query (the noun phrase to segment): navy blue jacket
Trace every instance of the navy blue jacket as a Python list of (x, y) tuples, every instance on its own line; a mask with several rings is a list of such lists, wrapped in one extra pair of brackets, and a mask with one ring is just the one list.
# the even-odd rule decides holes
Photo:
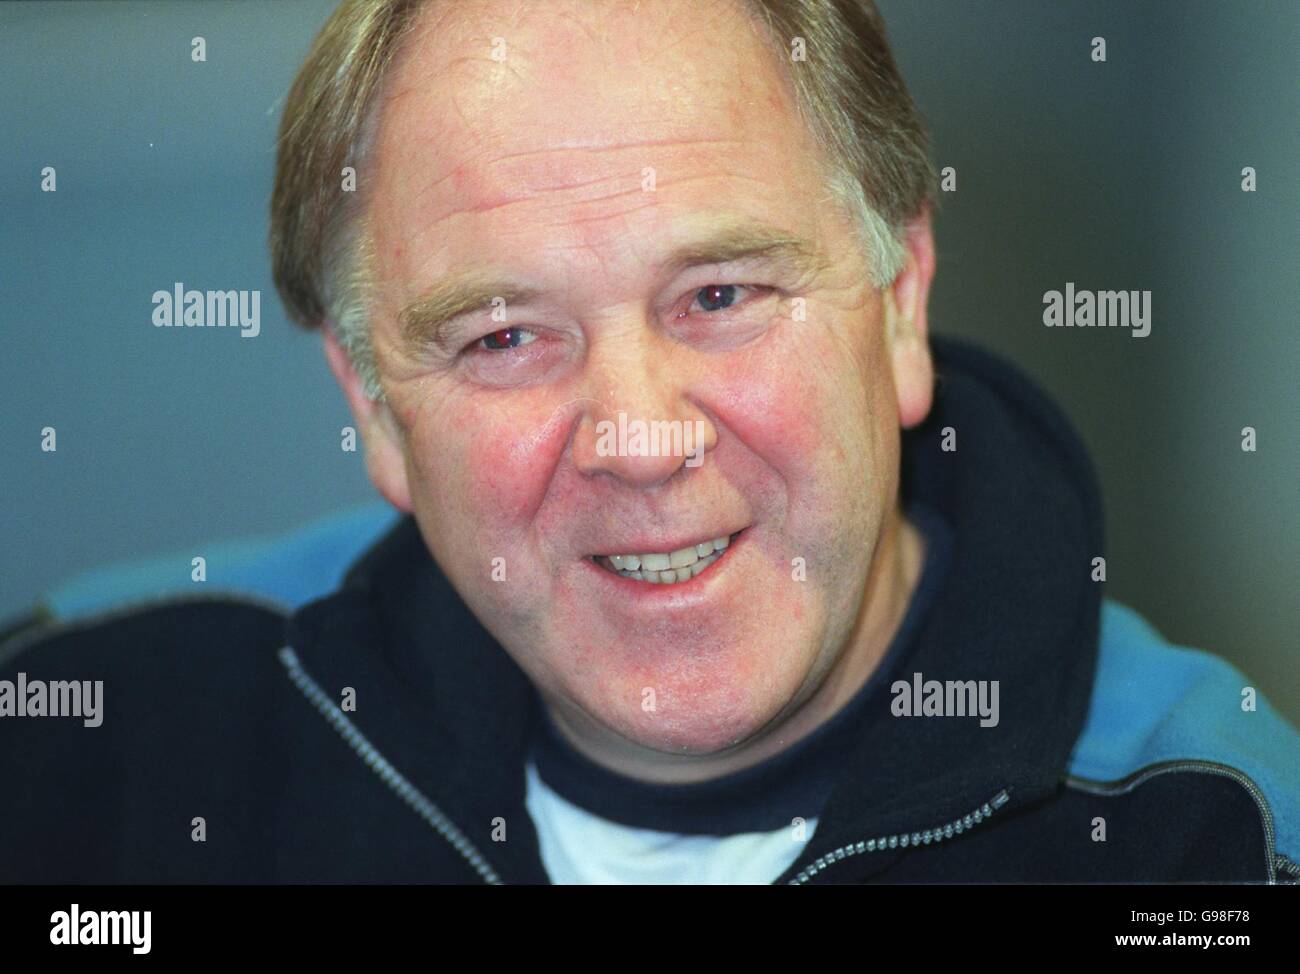
[[(8, 787), (0, 808), (0, 882), (547, 882), (524, 803), (524, 763), (537, 700), (529, 681), (457, 596), (427, 552), (414, 522), (381, 505), (347, 513), (288, 536), (207, 548), (208, 581), (191, 582), (189, 555), (91, 573), (50, 594), (42, 618), (0, 643), (0, 680), (104, 680), (104, 716), (99, 728), (68, 718), (0, 717), (0, 762)], [(777, 882), (1295, 882), (1300, 874), (1300, 737), (1263, 699), (1243, 708), (1244, 676), (1213, 655), (1169, 645), (1134, 612), (1107, 599), (1092, 578), (1092, 559), (1102, 554), (1102, 519), (1091, 464), (1065, 418), (1028, 380), (1000, 360), (966, 345), (936, 339), (937, 392), (933, 415), (904, 440), (903, 492), (944, 515), (955, 538), (947, 579), (908, 652), (908, 672), (1000, 681), (1000, 721), (898, 719), (884, 688), (855, 746), (842, 754), (841, 771), (805, 853)], [(960, 432), (956, 453), (940, 449), (945, 426)], [(339, 709), (344, 687), (355, 689), (356, 711)], [(200, 817), (206, 841), (193, 841)], [(502, 820), (507, 841), (492, 838)]]

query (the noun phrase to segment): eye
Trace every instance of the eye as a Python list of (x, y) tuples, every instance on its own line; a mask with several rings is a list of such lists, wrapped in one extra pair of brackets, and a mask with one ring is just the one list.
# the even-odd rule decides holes
[(696, 293), (696, 299), (700, 304), (702, 311), (716, 311), (730, 306), (735, 302), (737, 289), (735, 285), (707, 285)]
[(475, 347), (491, 351), (507, 350), (525, 345), (535, 340), (536, 336), (527, 330), (519, 328), (505, 328), (489, 334), (480, 339), (475, 343)]
[(706, 313), (710, 313), (728, 309), (742, 302), (747, 293), (759, 294), (772, 289), (749, 285), (721, 284), (711, 284), (699, 289), (694, 296), (688, 313), (698, 305), (700, 310)]

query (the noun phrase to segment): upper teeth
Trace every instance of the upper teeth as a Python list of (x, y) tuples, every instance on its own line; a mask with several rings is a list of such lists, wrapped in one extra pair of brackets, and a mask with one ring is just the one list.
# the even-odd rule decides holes
[(609, 556), (607, 560), (613, 569), (638, 580), (660, 583), (684, 581), (703, 570), (716, 560), (717, 554), (726, 548), (730, 542), (729, 535), (666, 553), (652, 553)]

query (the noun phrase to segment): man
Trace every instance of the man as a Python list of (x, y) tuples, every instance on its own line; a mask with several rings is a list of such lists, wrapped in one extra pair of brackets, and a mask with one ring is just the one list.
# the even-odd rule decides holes
[(1016, 371), (979, 351), (928, 337), (932, 183), (924, 133), (869, 4), (865, 1), (343, 3), (317, 40), (286, 104), (270, 230), (277, 281), (292, 317), (321, 331), (329, 363), (357, 417), (371, 479), (401, 520), (360, 518), (241, 557), (249, 598), (177, 599), (17, 636), (1, 657), (4, 679), (103, 681), (102, 723), (4, 720), (0, 752), (27, 787), (0, 809), (5, 832), (30, 837), (0, 859), (0, 878), (51, 881), (813, 882), (1290, 881), (1300, 877), (1300, 739), (1227, 665), (1165, 644), (1135, 613), (1104, 601), (1092, 574), (1104, 534), (1090, 462), (1062, 415)]

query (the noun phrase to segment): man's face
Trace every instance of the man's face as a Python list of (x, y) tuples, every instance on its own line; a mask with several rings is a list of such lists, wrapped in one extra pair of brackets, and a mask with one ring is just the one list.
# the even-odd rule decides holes
[[(929, 365), (911, 315), (899, 315), (892, 292), (878, 292), (847, 217), (829, 200), (816, 149), (799, 118), (779, 66), (739, 7), (698, 3), (556, 3), (488, 3), (429, 13), (391, 76), (368, 178), (379, 300), (371, 327), (388, 408), (352, 399), (365, 424), (370, 471), (385, 496), (413, 512), (433, 556), (464, 599), (569, 725), (629, 746), (681, 754), (712, 754), (746, 739), (793, 712), (828, 678), (860, 623), (870, 568), (896, 503), (900, 424), (919, 420), (928, 406)], [(603, 555), (663, 555), (716, 539), (731, 539), (720, 558), (685, 581), (659, 584), (618, 575)], [(627, 425), (668, 421), (703, 434), (704, 457), (606, 455), (621, 412)], [(413, 316), (403, 312), (457, 278), (486, 287), (466, 313), (441, 323), (428, 302)]]

